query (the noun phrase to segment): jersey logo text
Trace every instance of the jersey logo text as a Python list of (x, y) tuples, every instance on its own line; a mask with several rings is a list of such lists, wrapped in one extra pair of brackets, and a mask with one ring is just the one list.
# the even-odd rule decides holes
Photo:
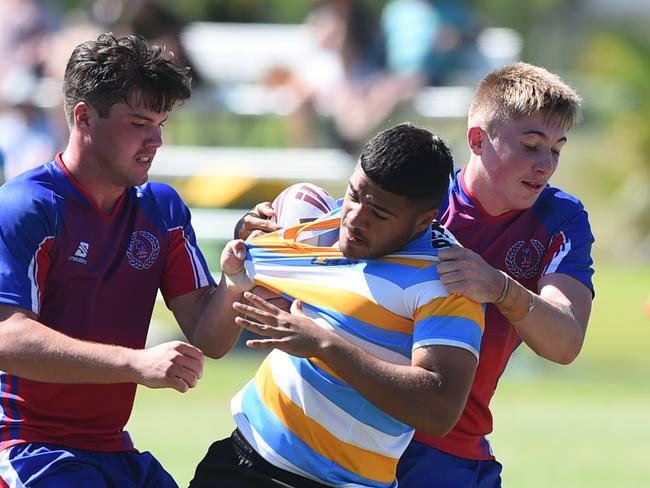
[(73, 261), (82, 264), (87, 264), (87, 259), (89, 248), (89, 243), (82, 241), (80, 241), (77, 249), (73, 256), (69, 256), (68, 261)]

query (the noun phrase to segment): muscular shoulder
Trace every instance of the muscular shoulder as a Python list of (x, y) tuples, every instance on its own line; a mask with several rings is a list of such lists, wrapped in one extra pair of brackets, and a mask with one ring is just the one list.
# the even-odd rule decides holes
[(169, 204), (182, 204), (183, 202), (179, 194), (173, 187), (168, 184), (160, 182), (149, 182), (137, 187), (138, 196), (146, 198), (152, 198), (162, 203)]
[(43, 166), (19, 176), (5, 183), (0, 189), (0, 222), (3, 228), (20, 224), (39, 222), (44, 223), (55, 224), (59, 219), (63, 204), (63, 200), (56, 187), (55, 181), (47, 166)]
[(550, 224), (560, 225), (564, 222), (571, 220), (582, 214), (583, 214), (586, 221), (587, 217), (584, 206), (578, 198), (555, 187), (548, 186), (542, 193), (533, 207), (533, 211), (541, 220)]
[(136, 193), (141, 205), (149, 212), (155, 212), (159, 214), (165, 222), (169, 228), (179, 225), (188, 218), (188, 211), (182, 199), (175, 189), (168, 184), (157, 182), (149, 182), (136, 188)]

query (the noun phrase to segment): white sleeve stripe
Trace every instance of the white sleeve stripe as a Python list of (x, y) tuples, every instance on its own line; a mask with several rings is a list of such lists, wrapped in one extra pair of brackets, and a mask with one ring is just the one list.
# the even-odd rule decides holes
[(209, 285), (209, 283), (205, 269), (202, 266), (197, 254), (196, 249), (190, 242), (182, 226), (178, 226), (173, 228), (168, 229), (168, 233), (175, 230), (180, 230), (182, 234), (184, 245), (190, 259), (194, 275), (195, 284), (197, 289)]
[(571, 250), (571, 241), (565, 238), (563, 233), (564, 244), (560, 248), (554, 255), (543, 274), (551, 274), (556, 272), (558, 267)]
[(38, 257), (45, 243), (49, 240), (54, 238), (54, 236), (46, 236), (40, 243), (30, 262), (28, 269), (28, 275), (31, 285), (31, 310), (34, 314), (39, 315), (40, 311), (42, 292), (39, 287), (38, 280)]
[(479, 351), (469, 345), (469, 344), (459, 341), (447, 339), (423, 339), (425, 340), (414, 342), (412, 350), (422, 347), (430, 346), (435, 345), (445, 345), (449, 346), (458, 347), (469, 351), (479, 360)]

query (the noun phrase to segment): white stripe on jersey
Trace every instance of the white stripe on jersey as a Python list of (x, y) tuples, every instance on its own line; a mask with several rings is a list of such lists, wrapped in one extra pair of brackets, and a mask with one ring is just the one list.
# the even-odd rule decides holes
[(41, 241), (34, 254), (28, 268), (28, 276), (31, 283), (31, 311), (38, 316), (40, 311), (42, 292), (39, 287), (38, 281), (37, 281), (39, 269), (38, 268), (38, 257), (43, 247), (47, 241), (54, 238), (54, 236), (47, 236)]
[[(246, 388), (246, 385), (231, 399), (231, 409), (236, 425), (248, 443), (266, 460), (278, 468), (294, 473), (330, 486), (342, 486), (340, 485), (332, 485), (314, 476), (298, 467), (280, 455), (267, 444), (264, 439), (251, 425), (243, 411), (243, 394)], [(341, 485), (344, 486), (357, 486), (355, 485)]]
[(0, 477), (4, 482), (8, 484), (10, 488), (25, 488), (25, 485), (23, 484), (14, 468), (11, 464), (10, 454), (12, 449), (8, 448), (0, 452)]
[(181, 230), (185, 248), (187, 250), (194, 273), (196, 288), (201, 288), (209, 285), (209, 283), (206, 272), (201, 263), (198, 257), (197, 252), (195, 247), (191, 245), (189, 238), (186, 236), (184, 228), (182, 226), (178, 226), (167, 230), (170, 232), (176, 230)]
[(567, 239), (565, 234), (562, 231), (560, 234), (562, 237), (563, 243), (558, 251), (554, 255), (552, 259), (545, 270), (544, 275), (554, 273), (564, 258), (568, 255), (571, 250), (571, 240)]
[(309, 412), (309, 417), (315, 420), (330, 433), (341, 441), (384, 456), (399, 458), (404, 451), (413, 435), (412, 430), (398, 436), (389, 435), (359, 421), (328, 399), (307, 382), (303, 380), (286, 353), (274, 349), (269, 355), (268, 359), (273, 379), (277, 387), (305, 412)]
[(374, 343), (365, 340), (359, 337), (349, 333), (336, 325), (330, 322), (314, 311), (305, 308), (302, 312), (317, 323), (321, 328), (332, 331), (344, 338), (351, 343), (380, 359), (387, 362), (402, 365), (411, 365), (411, 358), (397, 352)]

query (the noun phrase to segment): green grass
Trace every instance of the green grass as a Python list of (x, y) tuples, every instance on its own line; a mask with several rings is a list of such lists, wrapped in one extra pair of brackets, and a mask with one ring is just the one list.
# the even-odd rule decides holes
[[(650, 315), (646, 315), (650, 310), (645, 311), (645, 307), (650, 307), (650, 266), (628, 266), (597, 266), (595, 277), (596, 294), (583, 359), (610, 367), (615, 374), (620, 370), (625, 370), (628, 375), (648, 374), (650, 362), (650, 355), (647, 348), (650, 343)], [(645, 368), (638, 368), (643, 364)]]
[(234, 427), (234, 423), (230, 415), (230, 399), (254, 373), (262, 357), (258, 354), (232, 353), (221, 361), (207, 360), (204, 375), (197, 387), (184, 394), (169, 390), (153, 390), (139, 387), (135, 407), (128, 427), (138, 449), (151, 451), (174, 477), (181, 487), (186, 486), (193, 475), (194, 469), (212, 442), (230, 434)]
[[(640, 267), (599, 267), (595, 278), (597, 294), (585, 347), (579, 359), (570, 366), (554, 365), (535, 357), (524, 348), (515, 355), (493, 401), (496, 429), (490, 440), (499, 459), (504, 465), (503, 486), (521, 488), (561, 487), (582, 488), (635, 488), (648, 485), (648, 460), (650, 456), (650, 423), (649, 419), (650, 397), (647, 376), (650, 369), (650, 356), (647, 351), (650, 340), (650, 317), (644, 315), (645, 302), (650, 298), (650, 266)], [(229, 399), (252, 375), (261, 359), (259, 355), (234, 352), (220, 361), (208, 361), (203, 379), (197, 388), (184, 395), (171, 391), (139, 389), (134, 412), (128, 427), (139, 449), (152, 451), (182, 486), (186, 486), (196, 466), (212, 441), (228, 435), (234, 426), (229, 411)], [(158, 308), (155, 315), (158, 324), (166, 323), (168, 316)]]
[(540, 378), (527, 382), (504, 381), (493, 403), (495, 415), (495, 432), (491, 441), (499, 459), (504, 465), (503, 480), (506, 487), (544, 488), (549, 487), (600, 487), (635, 488), (647, 485), (647, 461), (650, 457), (648, 409), (650, 394), (642, 383), (602, 382), (595, 378), (563, 379), (554, 375), (550, 378)]

